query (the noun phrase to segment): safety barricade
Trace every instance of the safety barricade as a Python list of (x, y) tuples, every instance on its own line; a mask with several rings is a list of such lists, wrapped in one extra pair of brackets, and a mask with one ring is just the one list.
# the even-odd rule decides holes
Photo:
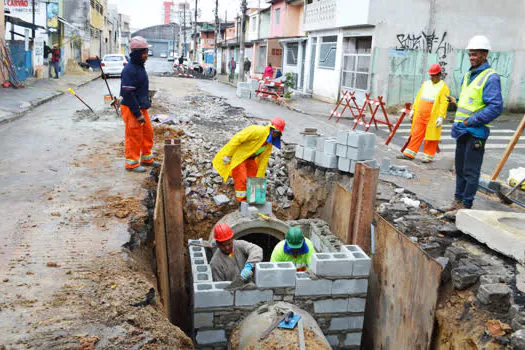
[(266, 79), (260, 79), (258, 87), (256, 91), (256, 96), (259, 98), (268, 98), (276, 100), (282, 97), (284, 92), (284, 83), (280, 82), (276, 82)]
[(405, 116), (407, 116), (407, 115), (411, 117), (413, 115), (413, 111), (411, 108), (411, 103), (405, 103), (405, 108), (401, 110), (401, 115), (398, 119), (393, 129), (394, 130), (391, 130), (390, 134), (385, 143), (385, 145), (388, 145), (394, 136), (401, 123), (403, 122)]
[[(330, 116), (327, 120), (331, 120), (334, 116), (337, 117), (336, 123), (338, 123), (347, 109), (350, 110), (354, 120), (359, 116), (360, 107), (358, 106), (357, 101), (355, 95), (355, 91), (352, 92), (348, 91), (344, 91), (342, 96), (336, 106), (332, 111)], [(338, 109), (343, 106), (341, 112), (338, 112)], [(354, 113), (354, 109), (358, 111)], [(352, 102), (353, 106), (350, 106)]]
[[(354, 120), (354, 124), (353, 129), (355, 130), (359, 124), (365, 127), (365, 131), (369, 130), (372, 123), (375, 125), (376, 129), (378, 129), (378, 123), (380, 124), (387, 125), (390, 132), (392, 131), (393, 125), (389, 120), (387, 112), (385, 108), (385, 102), (383, 102), (383, 96), (378, 96), (377, 100), (375, 99), (371, 99), (369, 93), (367, 93), (364, 103), (360, 111), (358, 118)], [(371, 115), (368, 121), (366, 119), (365, 110), (368, 107)], [(385, 120), (378, 119), (377, 116), (379, 109), (381, 111)]]

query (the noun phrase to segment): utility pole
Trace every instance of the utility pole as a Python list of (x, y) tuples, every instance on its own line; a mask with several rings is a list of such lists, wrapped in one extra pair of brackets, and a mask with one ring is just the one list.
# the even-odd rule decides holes
[(194, 37), (193, 41), (194, 45), (194, 61), (199, 61), (197, 57), (197, 34), (197, 14), (198, 0), (195, 0), (194, 20)]
[(239, 75), (238, 79), (241, 83), (242, 82), (244, 81), (244, 62), (245, 50), (244, 43), (245, 19), (247, 8), (247, 4), (246, 0), (242, 0), (241, 5), (241, 12), (242, 10), (240, 25), (240, 46), (239, 69)]
[(218, 47), (217, 49), (218, 36), (220, 32), (219, 24), (218, 9), (218, 0), (216, 0), (215, 3), (216, 7), (215, 8), (215, 27), (214, 46), (214, 67), (217, 73), (218, 70), (217, 61)]
[(32, 0), (32, 25), (33, 23), (32, 30), (32, 41), (34, 44), (35, 36), (35, 0)]
[(184, 30), (183, 34), (184, 42), (184, 51), (183, 49), (184, 55), (185, 55), (189, 58), (186, 51), (187, 47), (186, 38), (186, 29), (187, 31), (186, 24), (186, 7), (187, 3), (185, 0), (184, 4), (183, 9), (184, 7), (183, 14), (183, 22), (184, 20), (183, 26)]

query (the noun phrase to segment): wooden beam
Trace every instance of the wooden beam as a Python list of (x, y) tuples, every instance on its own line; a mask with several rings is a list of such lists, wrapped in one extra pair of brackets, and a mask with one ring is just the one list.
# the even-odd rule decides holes
[(491, 181), (495, 181), (499, 175), (503, 167), (510, 156), (519, 139), (523, 133), (525, 129), (525, 115), (524, 115), (518, 127), (515, 132), (513, 137), (509, 143), (504, 154), (502, 158), (498, 164), (491, 177)]
[(167, 254), (166, 245), (166, 236), (164, 214), (164, 199), (163, 194), (164, 190), (163, 181), (163, 168), (161, 168), (157, 190), (156, 202), (154, 212), (154, 225), (156, 264), (157, 268), (156, 272), (158, 284), (158, 288), (161, 304), (166, 315), (169, 315), (170, 311), (169, 279)]
[(182, 180), (182, 172), (181, 149), (180, 140), (176, 139), (172, 142), (167, 139), (164, 149), (164, 173), (163, 173), (165, 230), (166, 234), (166, 245), (168, 261), (168, 265), (170, 292), (170, 309), (169, 316), (171, 321), (185, 332), (189, 332), (189, 299), (186, 291), (185, 270), (186, 261), (184, 252), (185, 248), (184, 239), (183, 210), (183, 202), (184, 190)]

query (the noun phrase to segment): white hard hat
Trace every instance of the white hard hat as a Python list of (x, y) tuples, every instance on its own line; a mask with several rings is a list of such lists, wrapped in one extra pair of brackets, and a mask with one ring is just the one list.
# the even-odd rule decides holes
[(486, 36), (480, 35), (478, 35), (471, 38), (466, 48), (468, 50), (486, 50), (490, 51), (491, 50), (491, 46), (490, 41)]
[(142, 49), (148, 49), (148, 43), (146, 39), (140, 36), (134, 36), (129, 42), (130, 48), (131, 50)]

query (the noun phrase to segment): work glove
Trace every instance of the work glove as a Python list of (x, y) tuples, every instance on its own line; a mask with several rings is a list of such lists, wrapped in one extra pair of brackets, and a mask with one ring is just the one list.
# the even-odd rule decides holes
[(444, 121), (444, 118), (440, 116), (441, 117), (438, 117), (435, 124), (438, 128), (442, 126)]
[(252, 275), (252, 272), (253, 266), (251, 263), (247, 263), (241, 271), (240, 273), (241, 279), (245, 281), (249, 279)]
[(119, 98), (115, 96), (112, 101), (110, 105), (113, 107), (115, 107), (119, 108), (120, 106), (120, 102)]
[(226, 165), (230, 163), (231, 162), (231, 158), (230, 156), (226, 156), (221, 160), (223, 160), (223, 164)]
[(455, 97), (451, 96), (446, 96), (446, 97), (450, 104), (456, 105), (457, 103), (457, 101)]
[(144, 116), (143, 115), (139, 115), (141, 116), (137, 117), (137, 121), (141, 124), (144, 124), (145, 122)]

